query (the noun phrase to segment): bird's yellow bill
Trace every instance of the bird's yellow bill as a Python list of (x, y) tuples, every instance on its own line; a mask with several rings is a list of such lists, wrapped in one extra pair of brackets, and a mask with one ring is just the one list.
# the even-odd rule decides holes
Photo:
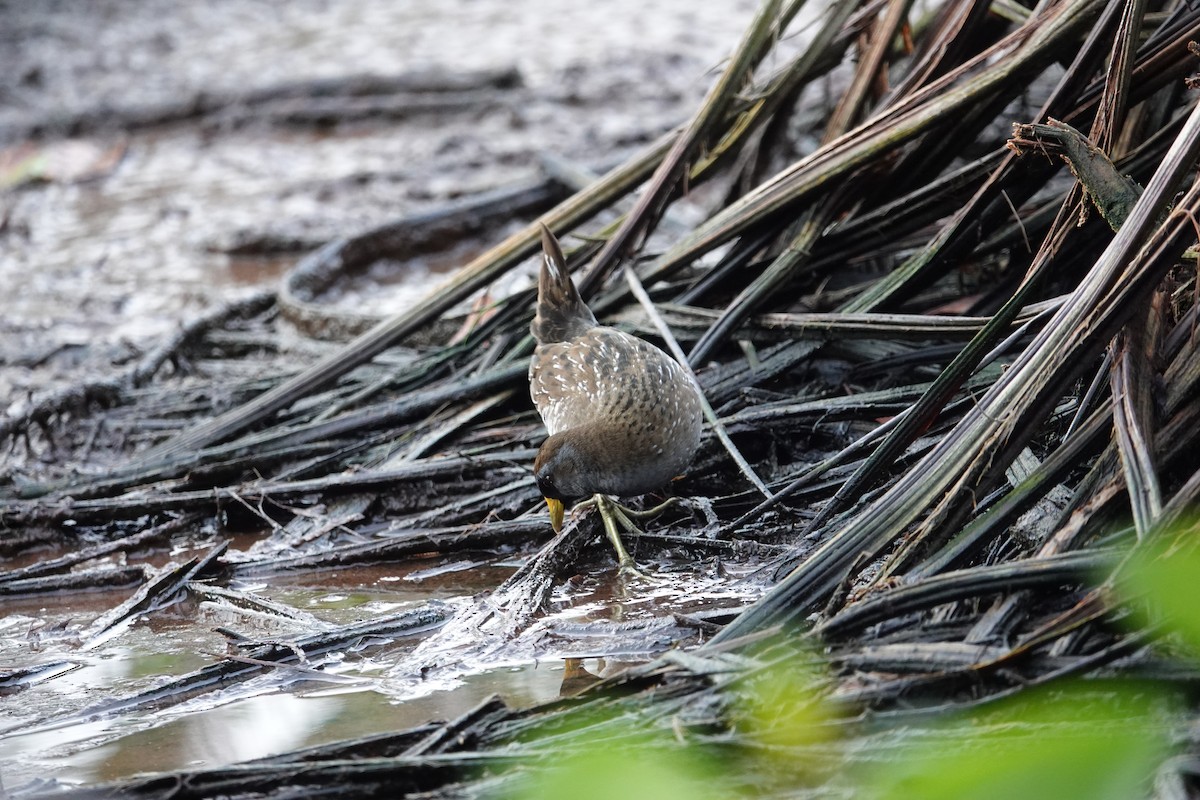
[(564, 517), (564, 505), (561, 500), (546, 498), (546, 503), (550, 513), (550, 518), (553, 530), (557, 533), (561, 531)]

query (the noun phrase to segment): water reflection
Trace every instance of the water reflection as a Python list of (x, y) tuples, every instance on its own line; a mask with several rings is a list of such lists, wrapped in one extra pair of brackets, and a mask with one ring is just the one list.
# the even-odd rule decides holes
[[(10, 790), (41, 776), (72, 782), (92, 782), (118, 779), (132, 774), (195, 767), (215, 767), (341, 740), (415, 727), (434, 719), (450, 719), (465, 713), (493, 694), (499, 694), (510, 706), (522, 707), (558, 698), (563, 676), (562, 661), (491, 671), (463, 678), (457, 687), (400, 702), (374, 691), (325, 689), (308, 694), (274, 694), (249, 698), (204, 711), (192, 711), (152, 728), (127, 732), (107, 730), (103, 723), (80, 724), (65, 729), (0, 739), (0, 773)], [(164, 714), (179, 714), (180, 708)]]
[[(15, 666), (69, 659), (81, 667), (4, 699), (0, 736), (0, 774), (9, 791), (39, 777), (90, 783), (146, 772), (217, 766), (357, 737), (398, 731), (462, 715), (495, 693), (515, 708), (552, 700), (654, 655), (688, 635), (675, 616), (743, 604), (754, 591), (689, 566), (653, 564), (654, 580), (622, 589), (612, 570), (581, 571), (555, 589), (548, 611), (522, 632), (493, 641), (452, 641), (436, 669), (416, 670), (404, 661), (416, 642), (397, 641), (377, 650), (348, 652), (313, 671), (303, 665), (260, 675), (155, 711), (145, 710), (4, 737), (2, 730), (18, 723), (57, 719), (110, 700), (120, 701), (232, 655), (226, 638), (213, 629), (222, 626), (255, 640), (286, 640), (321, 627), (381, 617), (432, 599), (468, 606), (472, 597), (493, 588), (511, 573), (516, 564), (470, 565), (452, 560), (431, 559), (265, 579), (226, 587), (230, 595), (254, 596), (281, 605), (287, 614), (240, 606), (219, 593), (203, 594), (136, 624), (97, 651), (81, 653), (68, 642), (45, 639), (35, 651), (26, 635), (32, 624), (80, 626), (92, 615), (75, 608), (46, 606), (0, 618), (0, 657)], [(99, 607), (111, 606), (111, 595)]]

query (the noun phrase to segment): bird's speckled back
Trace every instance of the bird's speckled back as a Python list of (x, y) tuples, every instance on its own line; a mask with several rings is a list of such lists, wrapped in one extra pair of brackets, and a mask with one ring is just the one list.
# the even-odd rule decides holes
[(564, 477), (569, 465), (572, 494), (598, 493), (632, 496), (657, 489), (688, 466), (698, 446), (702, 424), (701, 399), (683, 369), (663, 351), (638, 338), (609, 327), (598, 325), (572, 284), (553, 236), (543, 235), (546, 253), (539, 284), (538, 312), (531, 328), (538, 341), (529, 369), (531, 395), (551, 437), (543, 446), (539, 461), (552, 450), (571, 463), (563, 465)]

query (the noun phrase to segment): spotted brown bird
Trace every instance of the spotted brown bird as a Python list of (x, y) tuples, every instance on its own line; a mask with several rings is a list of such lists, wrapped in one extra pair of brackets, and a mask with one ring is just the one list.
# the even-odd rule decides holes
[(623, 568), (632, 568), (634, 563), (622, 544), (617, 526), (636, 532), (630, 517), (657, 512), (631, 512), (607, 496), (637, 496), (660, 488), (689, 465), (698, 447), (702, 422), (701, 402), (696, 390), (680, 365), (652, 344), (610, 327), (599, 325), (571, 279), (560, 246), (549, 230), (542, 226), (543, 262), (539, 273), (537, 311), (530, 328), (536, 343), (529, 371), (532, 398), (550, 434), (540, 448), (534, 463), (535, 478), (548, 506), (554, 531), (561, 530), (565, 500), (591, 496)]

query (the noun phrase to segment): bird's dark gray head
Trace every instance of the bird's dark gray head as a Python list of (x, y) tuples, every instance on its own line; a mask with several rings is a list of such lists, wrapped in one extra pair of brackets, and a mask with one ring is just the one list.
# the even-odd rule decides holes
[(588, 486), (588, 478), (596, 469), (593, 459), (569, 437), (562, 434), (556, 434), (546, 439), (540, 448), (534, 462), (534, 473), (539, 489), (545, 498), (557, 500), (569, 500), (593, 494), (596, 490)]
[[(686, 464), (677, 459), (646, 458), (645, 443), (622, 428), (592, 425), (574, 428), (552, 435), (543, 442), (534, 463), (534, 474), (544, 498), (568, 500), (602, 494), (626, 497), (641, 495), (662, 487)], [(687, 461), (692, 457), (690, 451), (685, 454)]]

